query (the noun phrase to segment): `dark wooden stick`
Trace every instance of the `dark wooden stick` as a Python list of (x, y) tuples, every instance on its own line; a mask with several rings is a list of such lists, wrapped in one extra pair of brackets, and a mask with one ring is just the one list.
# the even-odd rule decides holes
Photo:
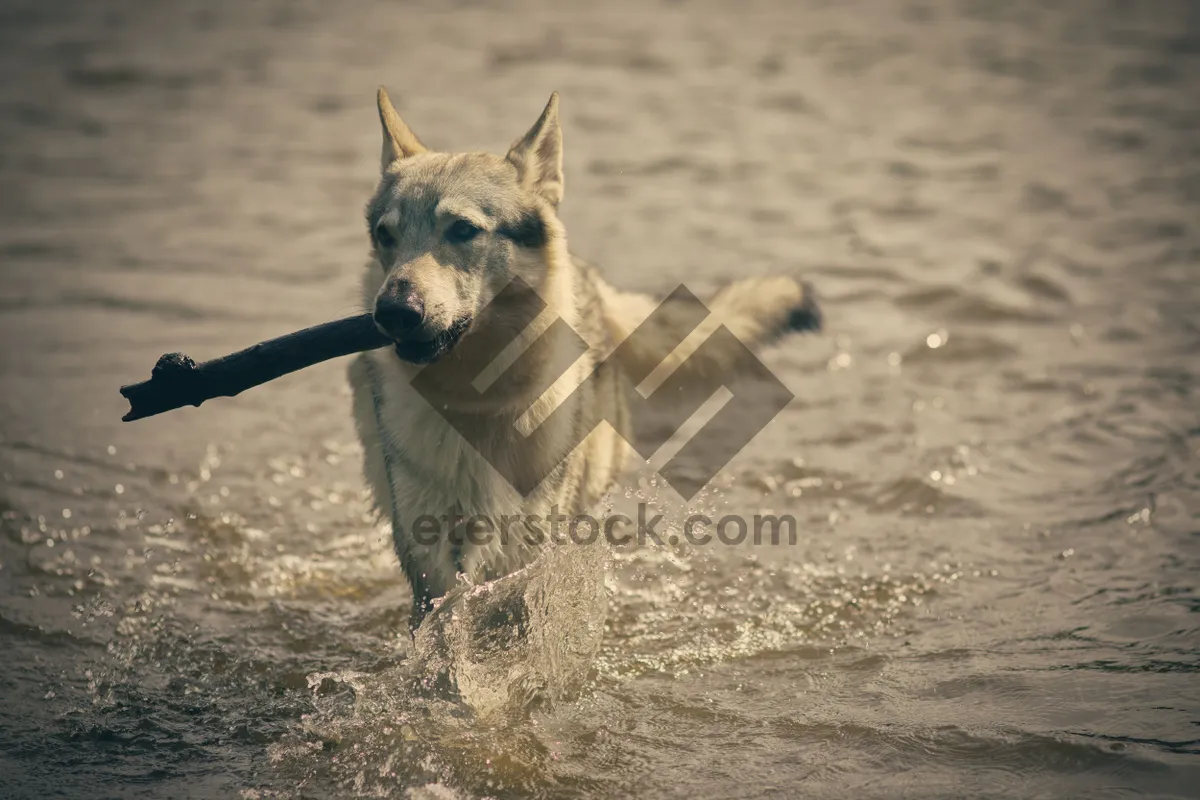
[(122, 419), (127, 422), (155, 415), (188, 405), (198, 406), (207, 399), (234, 396), (245, 390), (293, 372), (333, 358), (387, 346), (393, 342), (378, 330), (369, 313), (322, 324), (256, 344), (244, 350), (199, 364), (182, 353), (170, 353), (159, 358), (149, 380), (121, 387), (120, 392), (130, 403), (130, 410)]

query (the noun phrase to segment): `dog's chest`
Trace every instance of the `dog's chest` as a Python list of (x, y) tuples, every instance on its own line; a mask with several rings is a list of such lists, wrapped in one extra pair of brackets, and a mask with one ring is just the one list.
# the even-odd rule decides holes
[(522, 504), (521, 496), (454, 427), (445, 415), (417, 393), (389, 352), (372, 353), (375, 369), (372, 390), (379, 424), (379, 443), (388, 467), (390, 487), (396, 502), (396, 512), (409, 522), (421, 514), (440, 516), (453, 512), (492, 514), (518, 511)]

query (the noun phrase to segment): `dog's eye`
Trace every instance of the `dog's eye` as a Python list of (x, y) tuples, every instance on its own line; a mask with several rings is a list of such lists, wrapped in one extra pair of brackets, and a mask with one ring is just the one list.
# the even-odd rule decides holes
[(452, 243), (464, 243), (469, 241), (480, 233), (481, 229), (475, 225), (464, 219), (458, 219), (448, 227), (445, 234), (445, 238)]
[(375, 228), (375, 239), (378, 247), (383, 248), (390, 248), (396, 244), (395, 238), (387, 229), (384, 225), (380, 224)]

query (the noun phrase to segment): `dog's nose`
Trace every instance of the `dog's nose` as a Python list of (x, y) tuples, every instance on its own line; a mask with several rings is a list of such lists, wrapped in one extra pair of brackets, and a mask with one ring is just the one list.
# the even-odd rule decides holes
[(425, 313), (423, 302), (418, 295), (410, 290), (384, 294), (377, 300), (373, 317), (376, 323), (391, 334), (407, 333), (420, 325), (424, 319)]

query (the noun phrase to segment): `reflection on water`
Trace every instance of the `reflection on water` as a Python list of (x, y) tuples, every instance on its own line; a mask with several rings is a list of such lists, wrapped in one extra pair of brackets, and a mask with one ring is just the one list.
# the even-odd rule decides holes
[[(1196, 399), (1200, 22), (1191, 3), (848, 3), (612, 5), (538, 11), (492, 3), (422, 4), (127, 3), (7, 4), (0, 11), (0, 119), (0, 377), (0, 687), (0, 796), (276, 797), (685, 796), (1075, 796), (1100, 792), (1188, 796), (1198, 784), (1196, 589), (1200, 431)], [(767, 362), (798, 397), (698, 501), (705, 513), (793, 514), (802, 533), (796, 546), (625, 546), (613, 553), (604, 636), (585, 685), (573, 701), (520, 707), (543, 692), (514, 673), (479, 672), (468, 689), (500, 711), (482, 719), (437, 692), (429, 652), (407, 636), (408, 592), (360, 482), (342, 363), (324, 364), (238, 397), (124, 426), (118, 384), (142, 377), (162, 351), (208, 356), (355, 310), (353, 289), (366, 246), (360, 211), (373, 183), (378, 143), (372, 91), (382, 81), (423, 139), (441, 147), (503, 149), (555, 88), (562, 92), (569, 191), (562, 211), (575, 248), (621, 285), (656, 291), (768, 270), (801, 270), (824, 294), (829, 331), (770, 350)], [(676, 534), (686, 513), (670, 491), (645, 474), (611, 499), (616, 512), (646, 501)]]

